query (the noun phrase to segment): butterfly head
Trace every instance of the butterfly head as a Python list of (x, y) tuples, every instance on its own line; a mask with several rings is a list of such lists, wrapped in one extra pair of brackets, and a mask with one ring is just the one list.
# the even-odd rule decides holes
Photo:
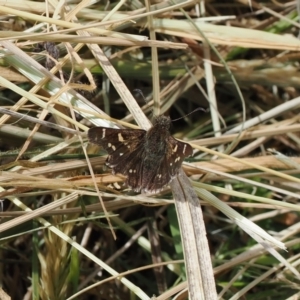
[(162, 130), (164, 130), (169, 131), (171, 126), (171, 119), (169, 117), (162, 115), (160, 116), (158, 116), (154, 118), (153, 123), (153, 127), (158, 127)]

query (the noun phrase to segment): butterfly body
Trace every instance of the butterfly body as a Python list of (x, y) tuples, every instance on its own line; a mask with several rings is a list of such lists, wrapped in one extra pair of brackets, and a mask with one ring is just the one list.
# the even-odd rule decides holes
[(155, 119), (154, 122), (153, 126), (147, 131), (146, 130), (146, 134), (144, 138), (144, 147), (146, 154), (147, 152), (147, 157), (151, 158), (151, 157), (156, 160), (160, 157), (162, 158), (167, 152), (168, 148), (168, 139), (170, 136), (170, 120), (168, 117), (162, 116)]
[(91, 128), (88, 132), (89, 141), (102, 146), (108, 153), (106, 164), (111, 167), (114, 173), (118, 173), (127, 176), (127, 185), (132, 189), (136, 191), (151, 192), (158, 192), (176, 176), (185, 157), (190, 156), (193, 152), (192, 147), (188, 144), (178, 141), (171, 136), (169, 132), (171, 121), (167, 116), (159, 116), (154, 119), (153, 125), (148, 131), (132, 129), (115, 129), (103, 127), (97, 127)]

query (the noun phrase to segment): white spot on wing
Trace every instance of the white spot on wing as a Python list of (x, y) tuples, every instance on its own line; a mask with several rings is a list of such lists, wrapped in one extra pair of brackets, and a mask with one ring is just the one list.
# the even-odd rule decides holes
[(117, 148), (113, 145), (111, 145), (111, 146), (114, 152), (116, 149)]
[(110, 143), (108, 143), (107, 147), (108, 145), (108, 148), (112, 147), (112, 144)]
[(119, 142), (123, 142), (124, 140), (124, 139), (121, 133), (118, 133), (118, 140)]
[(183, 154), (185, 154), (186, 147), (187, 145), (185, 143), (183, 150)]
[(125, 153), (119, 153), (120, 157), (121, 156)]
[(106, 129), (104, 127), (102, 130), (102, 138), (105, 138), (106, 133)]
[(173, 153), (177, 152), (178, 147), (177, 143), (176, 145), (172, 150)]

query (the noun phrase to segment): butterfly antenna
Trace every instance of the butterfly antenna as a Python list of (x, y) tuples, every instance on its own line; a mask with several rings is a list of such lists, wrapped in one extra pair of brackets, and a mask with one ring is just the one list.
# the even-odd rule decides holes
[(187, 114), (186, 115), (176, 119), (172, 120), (172, 122), (177, 121), (186, 117), (192, 114), (197, 111), (201, 111), (200, 110), (204, 112), (208, 112), (208, 109), (205, 109), (200, 107)]
[(143, 90), (137, 89), (132, 90), (137, 93), (142, 97), (146, 104), (149, 102), (145, 97), (142, 91)]
[[(201, 111), (200, 110), (204, 112), (208, 112), (209, 110), (210, 109), (205, 109), (200, 107), (187, 114), (186, 115), (176, 119), (170, 121), (173, 121), (171, 122), (177, 121), (186, 117), (192, 114), (197, 111)], [(132, 90), (137, 93), (142, 97), (146, 104), (149, 102), (145, 97), (142, 91), (143, 90), (137, 89)]]
[[(140, 89), (134, 89), (133, 91), (139, 94), (143, 99), (146, 104), (148, 104), (150, 101), (146, 99), (143, 93)], [(153, 107), (152, 110), (152, 117), (155, 116)]]

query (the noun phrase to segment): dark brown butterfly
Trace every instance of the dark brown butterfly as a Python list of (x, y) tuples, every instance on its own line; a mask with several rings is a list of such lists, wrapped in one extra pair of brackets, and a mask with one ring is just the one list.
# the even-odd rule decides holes
[(127, 176), (126, 184), (132, 189), (138, 191), (154, 193), (159, 191), (174, 178), (177, 174), (185, 157), (192, 155), (193, 149), (189, 144), (181, 142), (172, 137), (169, 132), (171, 123), (170, 117), (160, 116), (154, 119), (153, 125), (148, 131), (133, 129), (115, 129), (103, 127), (96, 127), (89, 129), (88, 134), (89, 142), (102, 146), (108, 153), (106, 164), (113, 169), (113, 174), (118, 173)]

